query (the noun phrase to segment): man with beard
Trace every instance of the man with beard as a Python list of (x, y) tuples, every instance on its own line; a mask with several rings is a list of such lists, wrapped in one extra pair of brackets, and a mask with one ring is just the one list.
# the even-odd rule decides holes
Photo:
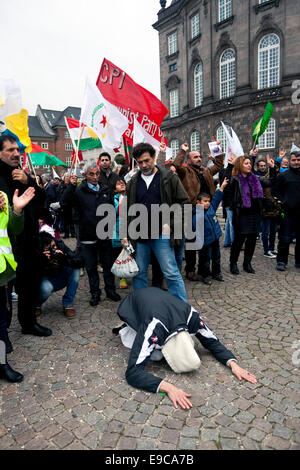
[[(43, 206), (45, 199), (45, 195), (44, 190), (37, 185), (35, 180), (23, 171), (20, 167), (20, 154), (19, 147), (15, 139), (10, 136), (0, 136), (0, 190), (6, 193), (11, 205), (14, 192), (17, 188), (21, 196), (28, 187), (35, 187), (35, 198), (24, 208), (24, 230), (21, 235), (12, 240), (13, 251), (18, 265), (16, 273), (16, 283), (18, 295), (18, 319), (22, 328), (22, 334), (31, 334), (37, 336), (49, 336), (53, 333), (50, 329), (43, 327), (37, 323), (35, 313), (35, 307), (37, 298), (39, 294), (39, 290), (41, 278), (40, 274), (38, 253), (37, 249), (39, 232), (38, 221), (36, 214), (37, 208)], [(6, 323), (10, 324), (11, 318)]]
[(295, 264), (296, 268), (300, 268), (300, 149), (294, 145), (291, 152), (289, 170), (279, 174), (272, 190), (275, 197), (282, 202), (282, 207), (283, 209), (280, 220), (279, 238), (277, 260), (277, 264), (276, 269), (279, 271), (285, 271), (288, 263), (289, 247), (292, 240), (292, 235), (294, 232), (296, 236), (295, 255)]
[[(153, 237), (151, 232), (154, 210), (158, 213), (161, 205), (171, 206), (175, 204), (180, 205), (182, 213), (184, 205), (189, 203), (188, 196), (179, 179), (174, 173), (164, 168), (155, 165), (155, 150), (150, 144), (140, 143), (134, 147), (132, 157), (138, 162), (139, 170), (127, 184), (126, 191), (128, 212), (134, 204), (142, 205), (146, 208), (147, 220), (143, 220), (141, 230), (147, 225), (147, 234), (140, 233), (138, 239), (128, 236), (136, 251), (135, 258), (139, 268), (139, 272), (133, 279), (134, 290), (149, 286), (147, 274), (151, 258), (151, 252), (153, 252), (162, 270), (170, 293), (184, 301), (187, 299), (184, 283), (175, 258), (174, 246), (181, 244), (184, 235), (182, 229), (180, 237), (177, 223), (182, 225), (182, 214), (179, 221), (174, 213), (174, 220), (170, 221), (170, 228), (167, 224), (163, 224), (160, 216), (157, 236)], [(128, 214), (128, 228), (134, 220), (134, 216)], [(122, 241), (122, 247), (127, 245), (128, 241), (126, 237)], [(122, 224), (121, 216), (120, 229)]]

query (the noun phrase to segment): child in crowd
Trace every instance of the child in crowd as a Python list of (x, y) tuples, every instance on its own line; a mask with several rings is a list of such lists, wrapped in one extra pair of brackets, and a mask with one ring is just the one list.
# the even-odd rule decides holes
[[(121, 242), (119, 236), (119, 222), (121, 211), (122, 202), (124, 197), (126, 193), (126, 185), (124, 180), (121, 178), (116, 181), (115, 186), (114, 193), (115, 191), (114, 200), (114, 204), (117, 216), (116, 219), (116, 224), (114, 228), (114, 232), (112, 242), (113, 249), (113, 253), (114, 261), (118, 257), (122, 250)], [(126, 279), (122, 278), (120, 281), (120, 288), (124, 289), (128, 287)]]
[[(204, 283), (208, 285), (212, 284), (212, 278), (223, 283), (224, 280), (221, 273), (221, 260), (219, 240), (222, 234), (222, 231), (217, 218), (216, 212), (220, 203), (222, 202), (224, 188), (228, 185), (229, 180), (225, 178), (219, 190), (217, 190), (213, 198), (211, 199), (210, 195), (203, 193), (198, 196), (197, 204), (202, 204), (204, 207), (204, 246), (199, 252), (198, 273), (202, 278)], [(193, 220), (194, 224), (194, 229), (195, 231), (196, 217), (196, 211), (194, 211), (194, 216)]]

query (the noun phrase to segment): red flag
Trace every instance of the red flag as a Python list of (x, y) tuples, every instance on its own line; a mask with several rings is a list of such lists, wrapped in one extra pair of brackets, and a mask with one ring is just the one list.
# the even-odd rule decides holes
[(26, 163), (27, 158), (27, 154), (24, 152), (23, 156), (23, 160), (22, 169), (23, 169), (27, 166)]
[[(78, 160), (79, 162), (83, 161), (83, 156), (82, 151), (79, 151), (78, 154)], [(75, 162), (75, 158), (76, 154), (74, 148), (73, 150), (71, 159), (74, 164)]]
[(150, 92), (136, 83), (122, 70), (106, 59), (104, 58), (96, 84), (104, 97), (111, 103), (119, 108), (122, 113), (128, 118), (130, 126), (124, 134), (126, 141), (132, 146), (133, 143), (132, 138), (134, 115), (147, 132), (160, 142), (163, 135), (160, 129), (160, 126), (164, 118), (168, 114), (168, 110), (161, 101)]

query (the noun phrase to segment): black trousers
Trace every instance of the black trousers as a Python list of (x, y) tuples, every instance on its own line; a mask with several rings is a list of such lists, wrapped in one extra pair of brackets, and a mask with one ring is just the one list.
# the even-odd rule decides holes
[(21, 259), (17, 259), (18, 265), (16, 272), (16, 291), (18, 295), (18, 319), (20, 324), (23, 329), (30, 328), (36, 323), (36, 317), (35, 313), (36, 309), (37, 301), (39, 295), (40, 285), (42, 277), (39, 260), (34, 255), (34, 250), (29, 248), (22, 256)]
[(1, 286), (0, 289), (0, 340), (4, 342), (7, 347), (7, 340), (8, 338), (7, 333), (7, 329), (10, 325), (12, 316), (12, 307), (11, 296), (13, 284), (13, 281), (9, 281), (8, 286)]
[(197, 250), (189, 250), (185, 249), (185, 258), (186, 264), (185, 271), (186, 269), (186, 274), (190, 273), (194, 273), (196, 268), (196, 262)]
[(198, 265), (198, 274), (205, 278), (210, 276), (214, 276), (221, 273), (221, 257), (219, 240), (216, 241), (209, 245), (205, 246), (200, 250), (198, 252), (199, 256)]
[(277, 262), (282, 262), (288, 265), (289, 247), (292, 240), (292, 235), (294, 232), (296, 237), (295, 254), (295, 264), (300, 264), (300, 212), (297, 213), (285, 213), (284, 219), (283, 217), (280, 222), (280, 226), (278, 236), (279, 241), (278, 244), (278, 249)]
[(90, 290), (91, 295), (100, 295), (101, 291), (99, 285), (99, 274), (97, 269), (99, 260), (101, 255), (101, 261), (103, 269), (103, 277), (106, 291), (115, 291), (115, 280), (114, 276), (111, 272), (111, 268), (113, 264), (114, 260), (113, 255), (112, 245), (110, 240), (99, 240), (93, 244), (89, 244), (81, 243), (82, 254), (85, 261), (85, 267), (88, 275)]
[(244, 262), (251, 262), (255, 249), (256, 245), (257, 233), (245, 234), (241, 234), (235, 230), (235, 237), (231, 247), (230, 258), (230, 264), (234, 264), (237, 263), (243, 243), (245, 242)]

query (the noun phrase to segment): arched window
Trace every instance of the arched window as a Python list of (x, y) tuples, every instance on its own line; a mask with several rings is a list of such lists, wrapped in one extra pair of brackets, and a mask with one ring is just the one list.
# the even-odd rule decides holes
[(220, 98), (222, 99), (227, 98), (235, 94), (236, 86), (236, 60), (235, 51), (232, 49), (226, 49), (222, 54), (220, 60)]
[(264, 133), (259, 139), (258, 142), (258, 148), (261, 149), (268, 149), (275, 148), (276, 144), (276, 123), (275, 119), (271, 118), (268, 127)]
[(172, 156), (173, 160), (175, 158), (179, 151), (179, 141), (178, 139), (174, 139), (170, 142), (170, 146), (172, 150)]
[(200, 153), (200, 133), (198, 131), (194, 131), (191, 135), (191, 151), (199, 151)]
[[(220, 142), (224, 153), (226, 153), (227, 149), (227, 142), (223, 126), (221, 125), (217, 130), (216, 134), (217, 140), (221, 141)], [(226, 126), (231, 136), (231, 129), (227, 124)]]
[(196, 66), (194, 70), (194, 97), (195, 107), (202, 105), (203, 99), (203, 67), (202, 62), (201, 62), (196, 65)]
[(280, 39), (276, 34), (272, 33), (267, 35), (263, 37), (259, 43), (258, 48), (258, 89), (269, 88), (269, 87), (278, 86), (280, 82)]

